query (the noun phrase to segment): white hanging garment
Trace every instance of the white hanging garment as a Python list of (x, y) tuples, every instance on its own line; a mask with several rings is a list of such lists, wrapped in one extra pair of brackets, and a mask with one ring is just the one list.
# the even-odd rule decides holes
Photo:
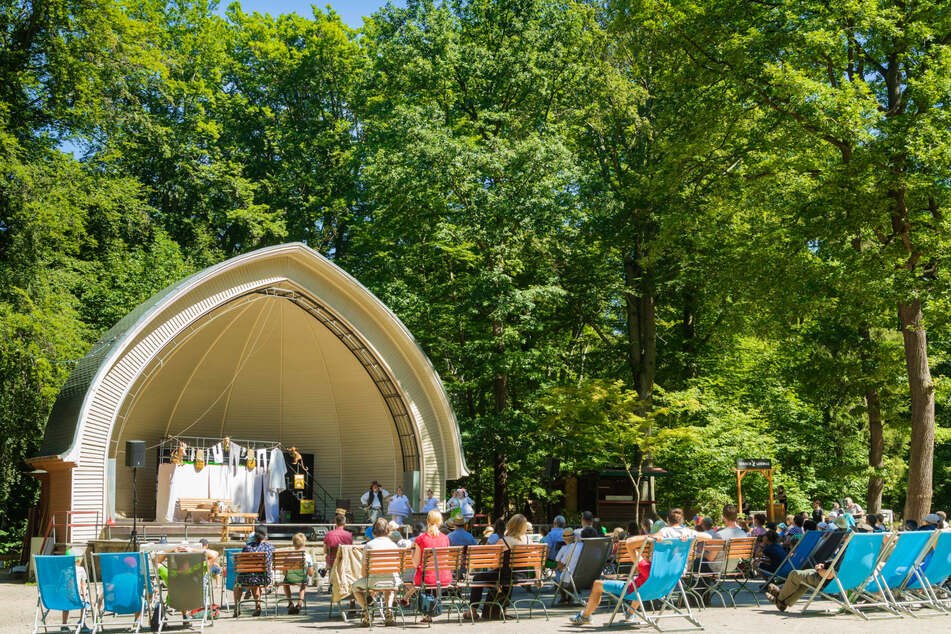
[(258, 449), (255, 454), (256, 462), (257, 466), (266, 469), (268, 460), (268, 449)]
[(211, 455), (209, 461), (211, 463), (223, 464), (224, 460), (222, 444), (218, 443), (211, 448)]
[(279, 448), (274, 448), (271, 452), (267, 475), (265, 497), (265, 509), (266, 521), (269, 523), (277, 523), (279, 520), (279, 494), (286, 489), (285, 475), (287, 471), (286, 464), (283, 455), (283, 451)]

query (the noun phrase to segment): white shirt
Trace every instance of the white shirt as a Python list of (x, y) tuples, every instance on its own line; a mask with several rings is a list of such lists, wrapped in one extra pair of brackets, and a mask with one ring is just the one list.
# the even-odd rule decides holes
[(660, 529), (656, 534), (659, 539), (679, 539), (683, 537), (692, 538), (698, 537), (699, 533), (693, 529), (681, 525), (679, 526), (666, 526)]
[[(384, 536), (382, 537), (377, 537), (367, 542), (364, 546), (364, 563), (366, 562), (367, 552), (373, 550), (396, 550), (400, 547), (388, 536)], [(397, 573), (393, 573), (394, 581), (398, 585), (401, 581)]]
[(556, 556), (556, 562), (564, 564), (564, 574), (570, 577), (575, 569), (580, 558), (582, 548), (582, 544), (576, 542), (572, 544), (563, 546)]
[(847, 508), (847, 512), (851, 514), (854, 518), (863, 515), (864, 512), (861, 506), (856, 503), (854, 503)]
[[(373, 496), (373, 500), (369, 507), (373, 508), (382, 508), (380, 501), (380, 497), (384, 500), (391, 495), (389, 493), (386, 489), (380, 489), (379, 494), (379, 498), (375, 495)], [(361, 503), (365, 506), (369, 503), (370, 497), (370, 491), (366, 491), (361, 497)]]

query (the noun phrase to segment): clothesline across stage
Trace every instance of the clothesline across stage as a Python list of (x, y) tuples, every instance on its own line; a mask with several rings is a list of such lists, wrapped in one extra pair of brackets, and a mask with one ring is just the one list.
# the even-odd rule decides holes
[(224, 454), (221, 443), (211, 448), (208, 463), (198, 471), (194, 463), (175, 464), (167, 463), (159, 464), (156, 503), (156, 517), (169, 521), (184, 521), (184, 513), (178, 506), (178, 499), (195, 498), (222, 499), (231, 500), (233, 506), (243, 513), (256, 513), (263, 499), (267, 523), (277, 523), (279, 516), (279, 494), (286, 489), (285, 476), (288, 470), (280, 445), (271, 449), (260, 449), (253, 452), (255, 463), (251, 470), (239, 462), (246, 449), (231, 441), (228, 456)]

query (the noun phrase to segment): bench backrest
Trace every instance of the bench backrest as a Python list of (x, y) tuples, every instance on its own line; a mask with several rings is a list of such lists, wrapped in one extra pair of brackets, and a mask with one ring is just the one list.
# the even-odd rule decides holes
[(166, 557), (168, 577), (168, 605), (176, 610), (184, 612), (204, 607), (205, 593), (204, 578), (206, 557), (204, 553), (196, 552), (194, 553), (168, 553)]
[(284, 572), (301, 570), (306, 567), (305, 551), (293, 550), (285, 550), (283, 551), (274, 551), (272, 554), (272, 567), (275, 572)]

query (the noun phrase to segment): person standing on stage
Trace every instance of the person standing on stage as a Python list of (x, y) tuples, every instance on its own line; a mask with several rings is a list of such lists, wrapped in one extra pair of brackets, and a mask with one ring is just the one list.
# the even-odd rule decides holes
[(375, 479), (371, 484), (370, 489), (361, 496), (361, 503), (366, 510), (369, 518), (369, 523), (372, 524), (383, 515), (383, 506), (385, 501), (390, 497), (390, 493), (382, 487)]
[(421, 509), (420, 512), (428, 514), (432, 510), (436, 510), (441, 511), (441, 505), (439, 499), (435, 497), (432, 488), (427, 489), (427, 496)]
[(474, 515), (474, 501), (468, 495), (467, 491), (463, 488), (458, 488), (453, 497), (449, 500), (447, 509), (450, 514), (454, 513), (455, 509), (459, 509), (466, 522), (469, 523)]
[(403, 492), (402, 487), (398, 486), (395, 495), (389, 500), (388, 511), (392, 519), (398, 526), (404, 523), (409, 514), (414, 512), (409, 499)]

